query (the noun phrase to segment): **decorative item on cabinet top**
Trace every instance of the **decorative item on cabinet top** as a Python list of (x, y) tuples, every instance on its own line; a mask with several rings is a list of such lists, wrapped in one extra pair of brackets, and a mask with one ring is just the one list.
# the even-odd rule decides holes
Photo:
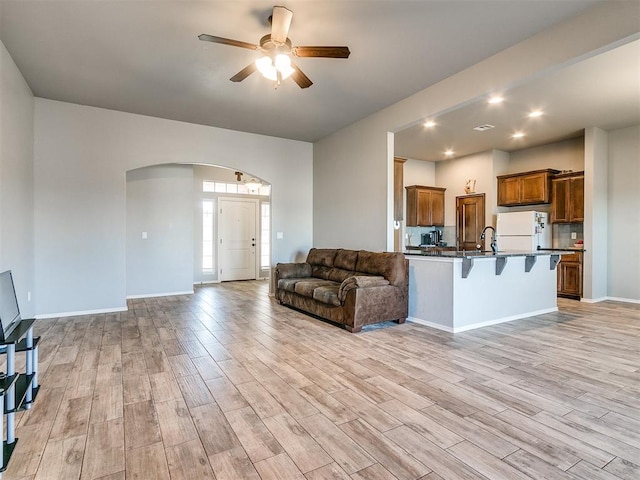
[(474, 179), (468, 179), (465, 184), (464, 189), (465, 194), (471, 194), (475, 193), (476, 180)]

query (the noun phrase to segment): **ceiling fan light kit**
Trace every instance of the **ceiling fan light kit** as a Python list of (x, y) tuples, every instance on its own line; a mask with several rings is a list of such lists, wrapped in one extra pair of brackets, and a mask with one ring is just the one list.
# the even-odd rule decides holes
[(257, 70), (266, 78), (276, 82), (276, 85), (280, 85), (281, 81), (291, 76), (295, 70), (291, 65), (291, 61), (288, 55), (280, 53), (276, 55), (274, 59), (266, 55), (256, 60), (255, 63)]
[(307, 88), (314, 83), (291, 61), (291, 55), (298, 57), (337, 58), (348, 58), (350, 54), (349, 48), (345, 46), (301, 46), (293, 47), (288, 35), (293, 16), (293, 12), (282, 6), (273, 6), (273, 13), (269, 18), (271, 25), (271, 33), (261, 37), (259, 45), (249, 43), (206, 34), (202, 34), (198, 36), (200, 40), (254, 50), (262, 52), (262, 56), (229, 79), (234, 82), (240, 82), (257, 70), (266, 78), (275, 82), (276, 88), (280, 85), (281, 81), (291, 77), (300, 88)]

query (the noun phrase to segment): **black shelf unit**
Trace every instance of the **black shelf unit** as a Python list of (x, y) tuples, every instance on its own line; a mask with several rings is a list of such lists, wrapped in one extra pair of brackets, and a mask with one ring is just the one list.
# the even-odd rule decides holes
[[(0, 339), (0, 354), (7, 355), (6, 372), (0, 380), (0, 395), (4, 414), (0, 418), (0, 433), (4, 433), (6, 428), (6, 439), (3, 443), (0, 460), (0, 473), (6, 470), (18, 440), (15, 436), (15, 413), (24, 410), (30, 409), (39, 391), (38, 376), (38, 345), (41, 337), (33, 337), (33, 326), (36, 319), (25, 319), (20, 321), (10, 333)], [(26, 372), (15, 372), (15, 353), (25, 353)]]

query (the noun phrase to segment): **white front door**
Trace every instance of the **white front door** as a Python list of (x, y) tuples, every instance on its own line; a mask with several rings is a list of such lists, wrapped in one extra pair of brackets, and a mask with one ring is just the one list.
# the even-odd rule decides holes
[(218, 220), (220, 240), (219, 256), (220, 274), (219, 279), (223, 281), (256, 279), (256, 256), (258, 209), (258, 199), (243, 199), (219, 198)]

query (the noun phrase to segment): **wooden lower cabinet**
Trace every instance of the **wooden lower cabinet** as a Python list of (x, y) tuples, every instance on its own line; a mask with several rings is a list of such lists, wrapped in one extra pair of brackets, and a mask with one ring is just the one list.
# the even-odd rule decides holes
[(583, 278), (582, 259), (582, 252), (575, 252), (577, 253), (562, 256), (557, 268), (557, 292), (558, 296), (577, 299), (582, 297)]

